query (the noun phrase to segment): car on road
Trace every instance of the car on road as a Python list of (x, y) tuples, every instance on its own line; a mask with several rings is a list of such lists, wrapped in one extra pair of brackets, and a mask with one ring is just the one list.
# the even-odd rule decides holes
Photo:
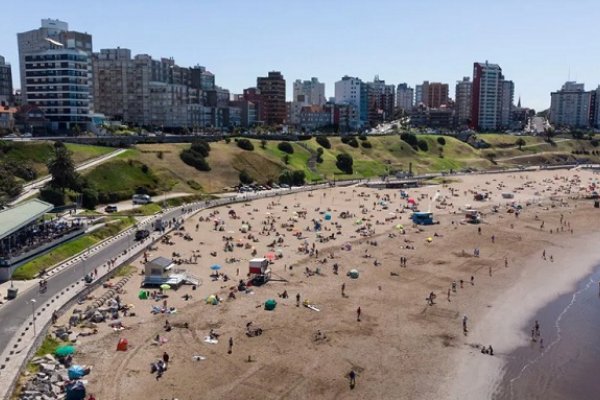
[(151, 203), (151, 198), (149, 195), (145, 194), (134, 194), (132, 198), (133, 204), (146, 204)]
[(104, 210), (107, 213), (113, 213), (118, 211), (118, 209), (116, 205), (109, 205), (105, 207)]
[(150, 236), (148, 235), (150, 234), (148, 230), (137, 230), (135, 234), (135, 239), (136, 241), (140, 241), (145, 239)]

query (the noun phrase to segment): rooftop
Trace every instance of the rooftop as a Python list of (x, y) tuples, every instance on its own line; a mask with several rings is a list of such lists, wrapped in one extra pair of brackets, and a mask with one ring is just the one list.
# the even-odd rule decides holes
[(41, 217), (55, 207), (51, 204), (38, 199), (34, 199), (13, 207), (8, 208), (0, 212), (0, 239), (4, 238), (8, 236)]

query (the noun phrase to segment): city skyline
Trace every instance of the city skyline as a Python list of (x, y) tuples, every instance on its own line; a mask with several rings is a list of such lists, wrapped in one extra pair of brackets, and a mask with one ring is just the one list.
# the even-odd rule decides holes
[[(485, 10), (478, 9), (473, 1), (437, 5), (429, 1), (408, 5), (380, 1), (376, 7), (357, 2), (282, 4), (265, 0), (256, 5), (238, 1), (200, 4), (181, 0), (178, 7), (134, 1), (125, 4), (112, 1), (80, 7), (80, 3), (65, 1), (59, 6), (33, 0), (29, 8), (6, 8), (9, 17), (0, 28), (0, 52), (13, 67), (13, 86), (20, 89), (16, 34), (37, 26), (42, 18), (55, 18), (68, 22), (72, 29), (93, 35), (93, 50), (122, 47), (136, 54), (145, 53), (155, 57), (172, 57), (182, 66), (203, 65), (216, 75), (216, 84), (237, 93), (256, 84), (256, 77), (265, 75), (270, 71), (280, 71), (288, 82), (316, 77), (325, 84), (326, 98), (334, 95), (334, 83), (345, 75), (356, 76), (367, 82), (376, 75), (393, 85), (405, 82), (412, 87), (425, 80), (450, 84), (450, 96), (455, 99), (454, 86), (457, 81), (470, 74), (473, 62), (488, 61), (502, 65), (504, 73), (515, 82), (515, 100), (521, 97), (524, 105), (540, 110), (550, 106), (549, 93), (558, 89), (566, 80), (576, 80), (593, 89), (600, 81), (600, 55), (589, 49), (583, 35), (599, 14), (600, 6), (590, 1), (581, 1), (574, 5), (533, 1), (526, 4), (510, 1), (486, 6)], [(287, 84), (286, 100), (292, 99), (292, 84)], [(361, 19), (360, 29), (354, 22)]]

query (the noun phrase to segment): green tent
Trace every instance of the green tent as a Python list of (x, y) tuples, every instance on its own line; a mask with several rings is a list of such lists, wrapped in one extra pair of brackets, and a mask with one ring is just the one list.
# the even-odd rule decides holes
[(274, 310), (277, 304), (276, 300), (272, 299), (268, 299), (265, 303), (265, 307), (264, 305), (265, 310), (271, 311)]
[(148, 298), (147, 293), (146, 291), (142, 290), (140, 290), (138, 294), (138, 298), (144, 300), (146, 300)]
[(55, 355), (59, 357), (66, 357), (66, 356), (74, 354), (76, 350), (74, 346), (66, 345), (65, 346), (61, 346), (56, 349), (55, 351)]

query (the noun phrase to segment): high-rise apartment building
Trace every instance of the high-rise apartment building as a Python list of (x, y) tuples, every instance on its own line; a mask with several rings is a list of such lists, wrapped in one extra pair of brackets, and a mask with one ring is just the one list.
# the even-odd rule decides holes
[(484, 63), (474, 62), (473, 73), (471, 119), (471, 126), (476, 129), (486, 131), (497, 130), (509, 126), (511, 112), (514, 93), (514, 84), (510, 81), (505, 81), (502, 71), (499, 65), (486, 62)]
[(13, 91), (12, 78), (11, 65), (5, 62), (4, 57), (0, 56), (0, 105), (4, 104), (7, 105), (13, 103)]
[(580, 128), (586, 128), (590, 126), (590, 115), (592, 115), (592, 92), (586, 92), (583, 84), (569, 81), (565, 83), (559, 91), (551, 92), (551, 103), (549, 117), (549, 122), (559, 127)]
[(449, 97), (449, 85), (444, 83), (432, 82), (427, 84), (427, 95), (425, 104), (430, 108), (434, 108), (436, 109), (448, 105)]
[(600, 128), (600, 86), (598, 86), (598, 88), (593, 92), (594, 96), (593, 97), (594, 101), (593, 103), (594, 107), (593, 109), (594, 111), (592, 121), (593, 126), (597, 128)]
[(293, 84), (293, 98), (291, 104), (290, 123), (295, 124), (300, 123), (300, 113), (303, 107), (316, 105), (321, 106), (326, 103), (325, 92), (325, 84), (318, 81), (318, 78), (314, 77), (306, 81), (296, 80)]
[(376, 75), (373, 81), (366, 84), (367, 88), (368, 104), (368, 121), (370, 125), (375, 125), (384, 121), (392, 118), (395, 104), (395, 89), (394, 85), (386, 85), (384, 80), (379, 79)]
[(505, 129), (510, 127), (511, 123), (511, 115), (514, 109), (514, 82), (507, 80), (502, 81), (500, 101), (500, 115), (499, 128)]
[(415, 105), (423, 104), (430, 108), (439, 108), (448, 104), (449, 100), (449, 88), (448, 84), (437, 82), (424, 81), (421, 85), (416, 85), (416, 100)]
[(471, 117), (471, 109), (472, 83), (469, 77), (463, 77), (462, 81), (457, 81), (455, 89), (455, 113), (456, 125), (460, 127), (469, 125)]
[(261, 93), (265, 118), (265, 123), (268, 125), (276, 125), (283, 124), (286, 120), (287, 115), (286, 98), (286, 82), (282, 74), (276, 70), (268, 73), (268, 77), (257, 77), (257, 88)]
[(335, 104), (346, 104), (355, 106), (358, 112), (359, 124), (362, 125), (366, 124), (368, 117), (368, 92), (367, 85), (358, 78), (349, 76), (344, 76), (340, 81), (335, 82)]
[(409, 87), (407, 83), (402, 83), (397, 85), (396, 96), (396, 107), (397, 107), (405, 111), (409, 111), (413, 108), (414, 90), (413, 88)]
[(91, 58), (92, 50), (92, 37), (88, 34), (68, 30), (68, 23), (59, 20), (43, 19), (40, 28), (17, 34), (20, 66), (21, 90), (25, 103), (33, 104), (39, 107), (51, 124), (51, 128), (57, 130), (71, 130), (77, 125), (80, 129), (87, 124), (93, 104), (91, 103), (93, 86)]

